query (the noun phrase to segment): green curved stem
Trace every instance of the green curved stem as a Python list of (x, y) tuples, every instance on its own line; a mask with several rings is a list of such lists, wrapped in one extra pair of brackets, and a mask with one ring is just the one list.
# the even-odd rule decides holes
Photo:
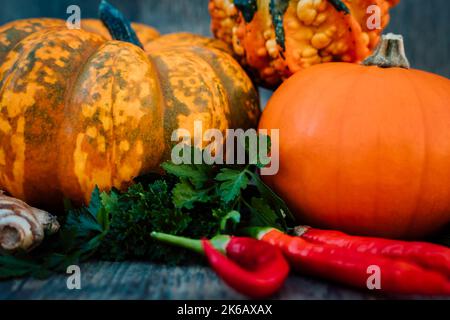
[(341, 11), (345, 13), (346, 14), (350, 14), (350, 11), (346, 4), (341, 0), (328, 0), (333, 6), (336, 10), (341, 12)]
[[(182, 248), (204, 255), (203, 245), (201, 240), (196, 240), (184, 237), (176, 236), (164, 233), (156, 232), (152, 232), (151, 237), (163, 243)], [(224, 235), (220, 235), (211, 239), (210, 241), (213, 247), (225, 254), (226, 252), (226, 248), (230, 240), (230, 236)]]
[(102, 0), (99, 7), (99, 13), (100, 19), (109, 31), (113, 39), (117, 40), (131, 43), (143, 49), (144, 48), (142, 44), (138, 38), (136, 33), (132, 27), (130, 21), (126, 19), (122, 12), (113, 6), (108, 2), (106, 0)]
[(258, 240), (260, 240), (268, 233), (273, 230), (275, 229), (271, 227), (250, 227), (242, 230), (241, 231), (242, 234)]

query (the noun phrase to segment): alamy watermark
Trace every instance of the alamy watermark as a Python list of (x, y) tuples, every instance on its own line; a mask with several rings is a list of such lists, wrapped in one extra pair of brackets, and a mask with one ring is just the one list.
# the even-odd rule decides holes
[(367, 269), (367, 274), (370, 275), (366, 281), (366, 285), (369, 290), (381, 290), (381, 268), (377, 265), (369, 265)]
[(66, 273), (69, 275), (66, 284), (68, 290), (80, 290), (82, 289), (81, 282), (81, 268), (77, 265), (72, 265), (67, 268)]
[(369, 30), (376, 30), (374, 29), (380, 30), (382, 29), (381, 24), (382, 11), (380, 7), (377, 5), (370, 5), (369, 7), (368, 5), (366, 12), (369, 16), (367, 20), (366, 25)]
[(72, 30), (77, 29), (81, 29), (81, 8), (77, 5), (71, 5), (67, 8), (66, 12), (69, 16), (70, 15), (66, 21), (66, 25), (68, 29)]

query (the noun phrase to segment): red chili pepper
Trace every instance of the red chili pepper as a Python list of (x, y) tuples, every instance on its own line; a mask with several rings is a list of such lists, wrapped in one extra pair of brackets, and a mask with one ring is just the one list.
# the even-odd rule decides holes
[(294, 234), (312, 243), (331, 245), (362, 253), (367, 253), (381, 255), (388, 257), (395, 258), (407, 259), (429, 269), (435, 270), (445, 275), (450, 279), (450, 249), (439, 245), (423, 242), (412, 242), (386, 239), (370, 237), (351, 236), (342, 232), (329, 230), (322, 230), (309, 227), (297, 227)]
[(185, 248), (205, 255), (211, 266), (220, 277), (229, 285), (237, 291), (252, 298), (263, 298), (271, 296), (279, 290), (283, 284), (289, 273), (289, 265), (282, 253), (278, 248), (267, 243), (250, 238), (223, 236), (216, 237), (211, 240), (196, 240), (159, 233), (153, 232), (152, 237), (162, 242)]
[(277, 229), (254, 229), (249, 232), (256, 238), (277, 246), (282, 250), (292, 267), (303, 272), (357, 287), (367, 289), (367, 282), (371, 274), (368, 270), (369, 266), (378, 266), (381, 273), (381, 290), (385, 292), (409, 294), (450, 295), (450, 282), (446, 276), (434, 270), (428, 270), (405, 258), (394, 258), (376, 254), (362, 253), (333, 245), (310, 242), (300, 237), (288, 236)]

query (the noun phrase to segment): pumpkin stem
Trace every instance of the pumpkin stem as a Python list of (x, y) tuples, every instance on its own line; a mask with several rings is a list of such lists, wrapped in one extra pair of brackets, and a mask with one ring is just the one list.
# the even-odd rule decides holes
[(275, 30), (276, 38), (277, 43), (281, 46), (283, 50), (286, 50), (285, 41), (285, 32), (283, 24), (283, 17), (289, 6), (289, 1), (283, 0), (282, 1), (278, 0), (271, 0), (269, 7), (272, 18), (272, 22)]
[(101, 20), (106, 27), (109, 31), (113, 39), (117, 40), (131, 43), (144, 49), (143, 45), (138, 38), (136, 33), (132, 27), (128, 19), (124, 16), (122, 12), (113, 6), (108, 2), (106, 0), (102, 0), (99, 7), (99, 15)]
[(345, 3), (341, 0), (328, 0), (335, 9), (339, 12), (344, 12), (344, 14), (350, 14), (350, 10)]
[(368, 57), (363, 63), (363, 65), (370, 66), (377, 66), (383, 68), (391, 68), (396, 67), (410, 69), (410, 64), (406, 56), (404, 45), (403, 36), (390, 33), (386, 35), (383, 35), (380, 43), (375, 51), (372, 56)]
[(244, 20), (248, 23), (252, 21), (255, 14), (257, 10), (257, 1), (255, 0), (234, 0), (234, 4), (242, 14), (244, 18)]

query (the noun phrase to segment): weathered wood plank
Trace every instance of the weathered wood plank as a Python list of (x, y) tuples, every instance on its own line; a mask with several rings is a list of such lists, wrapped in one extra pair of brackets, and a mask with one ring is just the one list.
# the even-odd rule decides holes
[[(245, 299), (245, 297), (232, 290), (221, 281), (210, 268), (202, 266), (174, 267), (141, 262), (125, 263), (101, 262), (95, 262), (82, 265), (81, 290), (68, 290), (66, 282), (69, 275), (56, 275), (47, 280), (23, 279), (0, 282), (0, 300), (30, 299), (35, 300), (65, 300), (69, 299), (82, 300), (150, 300), (173, 299), (203, 300), (207, 299), (218, 300), (230, 300)], [(396, 298), (419, 299), (425, 297), (413, 296), (394, 296), (375, 294), (356, 290), (310, 277), (299, 276), (292, 273), (282, 289), (273, 299), (290, 300), (315, 300), (319, 299), (346, 300), (350, 299), (365, 300)]]
[[(243, 299), (244, 297), (228, 287), (208, 268), (203, 266), (173, 267), (143, 263), (122, 263), (99, 262), (86, 264), (81, 267), (82, 273), (82, 290), (67, 290), (67, 275), (58, 275), (46, 280), (26, 279), (0, 282), (0, 300), (11, 299), (31, 299), (35, 300), (48, 299), (106, 299), (110, 300), (123, 299), (192, 299), (196, 300), (209, 299)], [(293, 275), (289, 279), (280, 293), (273, 298), (278, 299), (376, 299), (377, 296), (356, 291), (311, 278), (301, 277)]]

